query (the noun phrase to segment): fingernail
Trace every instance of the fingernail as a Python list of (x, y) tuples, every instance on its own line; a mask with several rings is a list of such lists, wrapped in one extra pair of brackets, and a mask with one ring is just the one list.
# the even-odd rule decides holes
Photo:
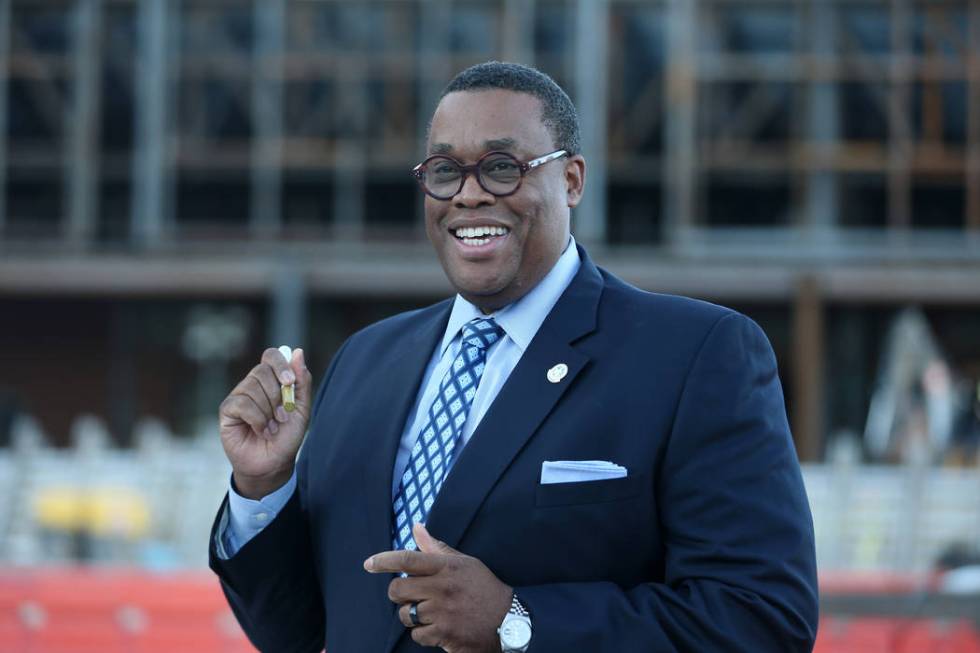
[(374, 570), (373, 569), (373, 556), (366, 559), (363, 564), (365, 570), (370, 571)]
[(268, 428), (272, 434), (276, 434), (277, 433), (279, 429), (279, 425), (278, 424), (275, 420), (271, 420), (268, 425)]
[(290, 384), (295, 383), (295, 374), (291, 371), (288, 370), (283, 373), (282, 377), (282, 381), (286, 384)]
[(281, 422), (285, 423), (288, 419), (288, 414), (281, 405), (276, 407), (275, 411), (275, 415), (277, 419)]

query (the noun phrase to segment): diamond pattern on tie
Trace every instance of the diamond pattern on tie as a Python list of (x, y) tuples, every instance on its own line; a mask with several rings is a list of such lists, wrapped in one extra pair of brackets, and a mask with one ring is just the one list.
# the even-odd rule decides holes
[(428, 411), (428, 417), (413, 448), (393, 502), (393, 545), (395, 549), (416, 550), (416, 545), (410, 529), (416, 522), (424, 521), (440, 489), (449, 463), (452, 459), (485, 367), (487, 349), (503, 336), (503, 330), (491, 318), (477, 318), (463, 326), (462, 342), (459, 352), (440, 383), (438, 393)]

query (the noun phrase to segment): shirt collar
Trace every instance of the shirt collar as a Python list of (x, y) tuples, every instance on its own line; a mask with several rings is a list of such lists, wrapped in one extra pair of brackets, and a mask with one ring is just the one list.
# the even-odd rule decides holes
[[(581, 263), (574, 238), (570, 236), (568, 245), (552, 269), (533, 289), (520, 299), (500, 309), (491, 315), (522, 352), (526, 349), (543, 322), (578, 271)], [(440, 353), (444, 353), (466, 323), (478, 317), (487, 317), (475, 306), (457, 293), (442, 343)]]

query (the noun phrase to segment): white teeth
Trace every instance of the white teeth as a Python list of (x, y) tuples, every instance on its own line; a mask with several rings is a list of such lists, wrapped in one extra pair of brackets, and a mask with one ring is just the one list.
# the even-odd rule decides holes
[(509, 230), (507, 228), (498, 226), (481, 226), (479, 227), (469, 227), (459, 228), (455, 230), (455, 235), (459, 238), (482, 238), (488, 236), (501, 236), (507, 234)]

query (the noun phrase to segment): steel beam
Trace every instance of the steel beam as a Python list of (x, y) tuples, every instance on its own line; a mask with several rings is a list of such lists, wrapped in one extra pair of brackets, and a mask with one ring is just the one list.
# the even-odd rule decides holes
[(292, 347), (301, 346), (306, 340), (307, 308), (307, 296), (305, 282), (301, 267), (292, 262), (281, 266), (275, 276), (275, 281), (271, 294), (271, 321), (269, 331), (272, 346), (286, 344)]
[(889, 62), (888, 123), (889, 127), (888, 146), (888, 223), (890, 227), (904, 229), (911, 226), (911, 184), (910, 165), (912, 154), (911, 113), (909, 103), (910, 97), (909, 88), (910, 84), (909, 67), (911, 56), (910, 40), (911, 34), (911, 22), (909, 0), (891, 0), (891, 57)]
[[(367, 168), (366, 143), (366, 109), (368, 100), (366, 89), (369, 80), (366, 73), (371, 67), (363, 63), (355, 69), (343, 66), (335, 68), (334, 80), (340, 98), (333, 113), (336, 137), (333, 155), (333, 221), (335, 229), (335, 237), (348, 242), (362, 240), (366, 230), (366, 190)], [(371, 20), (365, 3), (358, 3), (350, 9), (357, 12), (359, 21)], [(365, 51), (371, 46), (364, 42), (364, 58), (371, 56)]]
[(824, 433), (825, 355), (825, 341), (823, 308), (819, 282), (813, 276), (804, 276), (798, 282), (793, 319), (793, 370), (794, 388), (792, 420), (794, 439), (800, 461), (819, 461)]
[(967, 68), (967, 128), (965, 190), (966, 194), (965, 221), (968, 231), (980, 237), (980, 8), (976, 2), (970, 2), (967, 9), (968, 33), (966, 52)]
[(668, 0), (667, 5), (667, 59), (665, 88), (666, 100), (666, 111), (663, 129), (665, 149), (663, 177), (665, 183), (663, 195), (664, 234), (666, 242), (676, 244), (686, 239), (686, 231), (693, 225), (695, 210), (697, 130), (696, 118), (698, 85), (697, 20), (699, 2), (695, 0)]
[(8, 160), (7, 155), (7, 132), (8, 92), (10, 76), (10, 40), (12, 28), (11, 0), (0, 0), (0, 241), (3, 240), (7, 218), (6, 209), (7, 184), (6, 184)]
[(282, 134), (283, 121), (282, 94), (282, 59), (284, 55), (285, 15), (285, 0), (255, 0), (254, 10), (255, 40), (255, 60), (251, 99), (253, 126), (251, 152), (251, 177), (250, 228), (254, 237), (276, 237), (281, 232)]
[[(452, 21), (452, 4), (435, 0), (419, 0), (420, 24), (428, 26), (425, 37), (420, 39), (417, 46), (416, 69), (416, 82), (418, 86), (419, 108), (416, 125), (418, 161), (422, 160), (426, 151), (429, 123), (438, 103), (439, 95), (451, 78), (459, 71), (453, 70), (448, 54), (449, 50), (449, 37)], [(415, 203), (415, 240), (422, 240), (426, 239), (424, 220), (423, 202), (420, 200)]]
[(138, 52), (135, 70), (135, 131), (133, 161), (133, 185), (131, 215), (131, 236), (134, 244), (140, 247), (154, 247), (165, 238), (167, 221), (165, 211), (167, 195), (174, 188), (167, 183), (171, 172), (168, 151), (168, 111), (170, 104), (168, 97), (168, 34), (170, 14), (168, 0), (140, 0), (138, 15)]
[(98, 182), (99, 85), (102, 1), (98, 0), (76, 0), (73, 19), (73, 79), (70, 109), (65, 114), (66, 132), (68, 136), (66, 178), (67, 187), (65, 233), (66, 238), (74, 246), (86, 246), (95, 234), (97, 226)]
[[(835, 225), (839, 196), (838, 177), (831, 165), (840, 136), (840, 127), (838, 118), (839, 86), (837, 82), (817, 79), (811, 77), (809, 81), (809, 109), (807, 116), (808, 147), (817, 154), (817, 162), (812, 162), (806, 179), (804, 219), (809, 231), (825, 231)], [(815, 0), (808, 4), (810, 11), (809, 29), (810, 49), (815, 59), (836, 67), (836, 32), (834, 6), (824, 0)]]
[(504, 0), (503, 6), (502, 53), (503, 60), (533, 66), (535, 58), (534, 42), (535, 8), (536, 0)]
[(587, 162), (586, 191), (574, 213), (573, 228), (576, 238), (586, 244), (605, 242), (607, 230), (607, 100), (609, 9), (607, 0), (577, 0), (576, 11), (575, 69), (575, 100), (580, 119), (582, 152)]
[[(452, 290), (427, 243), (390, 245), (318, 241), (270, 247), (268, 243), (179, 243), (156, 252), (152, 258), (101, 254), (84, 255), (63, 251), (46, 250), (33, 243), (17, 252), (5, 248), (0, 258), (0, 295), (85, 295), (89, 296), (232, 295), (269, 296), (273, 291), (283, 259), (296, 262), (295, 274), (303, 279), (310, 296), (397, 297), (439, 297)], [(800, 277), (815, 279), (823, 303), (880, 305), (913, 304), (980, 306), (980, 256), (961, 243), (940, 247), (928, 257), (886, 255), (890, 247), (859, 249), (834, 259), (810, 258), (809, 246), (790, 248), (783, 259), (766, 259), (749, 251), (735, 257), (724, 245), (697, 256), (678, 257), (661, 248), (594, 248), (591, 253), (597, 262), (634, 285), (653, 291), (681, 294), (721, 302), (748, 301), (785, 304), (795, 301)]]

